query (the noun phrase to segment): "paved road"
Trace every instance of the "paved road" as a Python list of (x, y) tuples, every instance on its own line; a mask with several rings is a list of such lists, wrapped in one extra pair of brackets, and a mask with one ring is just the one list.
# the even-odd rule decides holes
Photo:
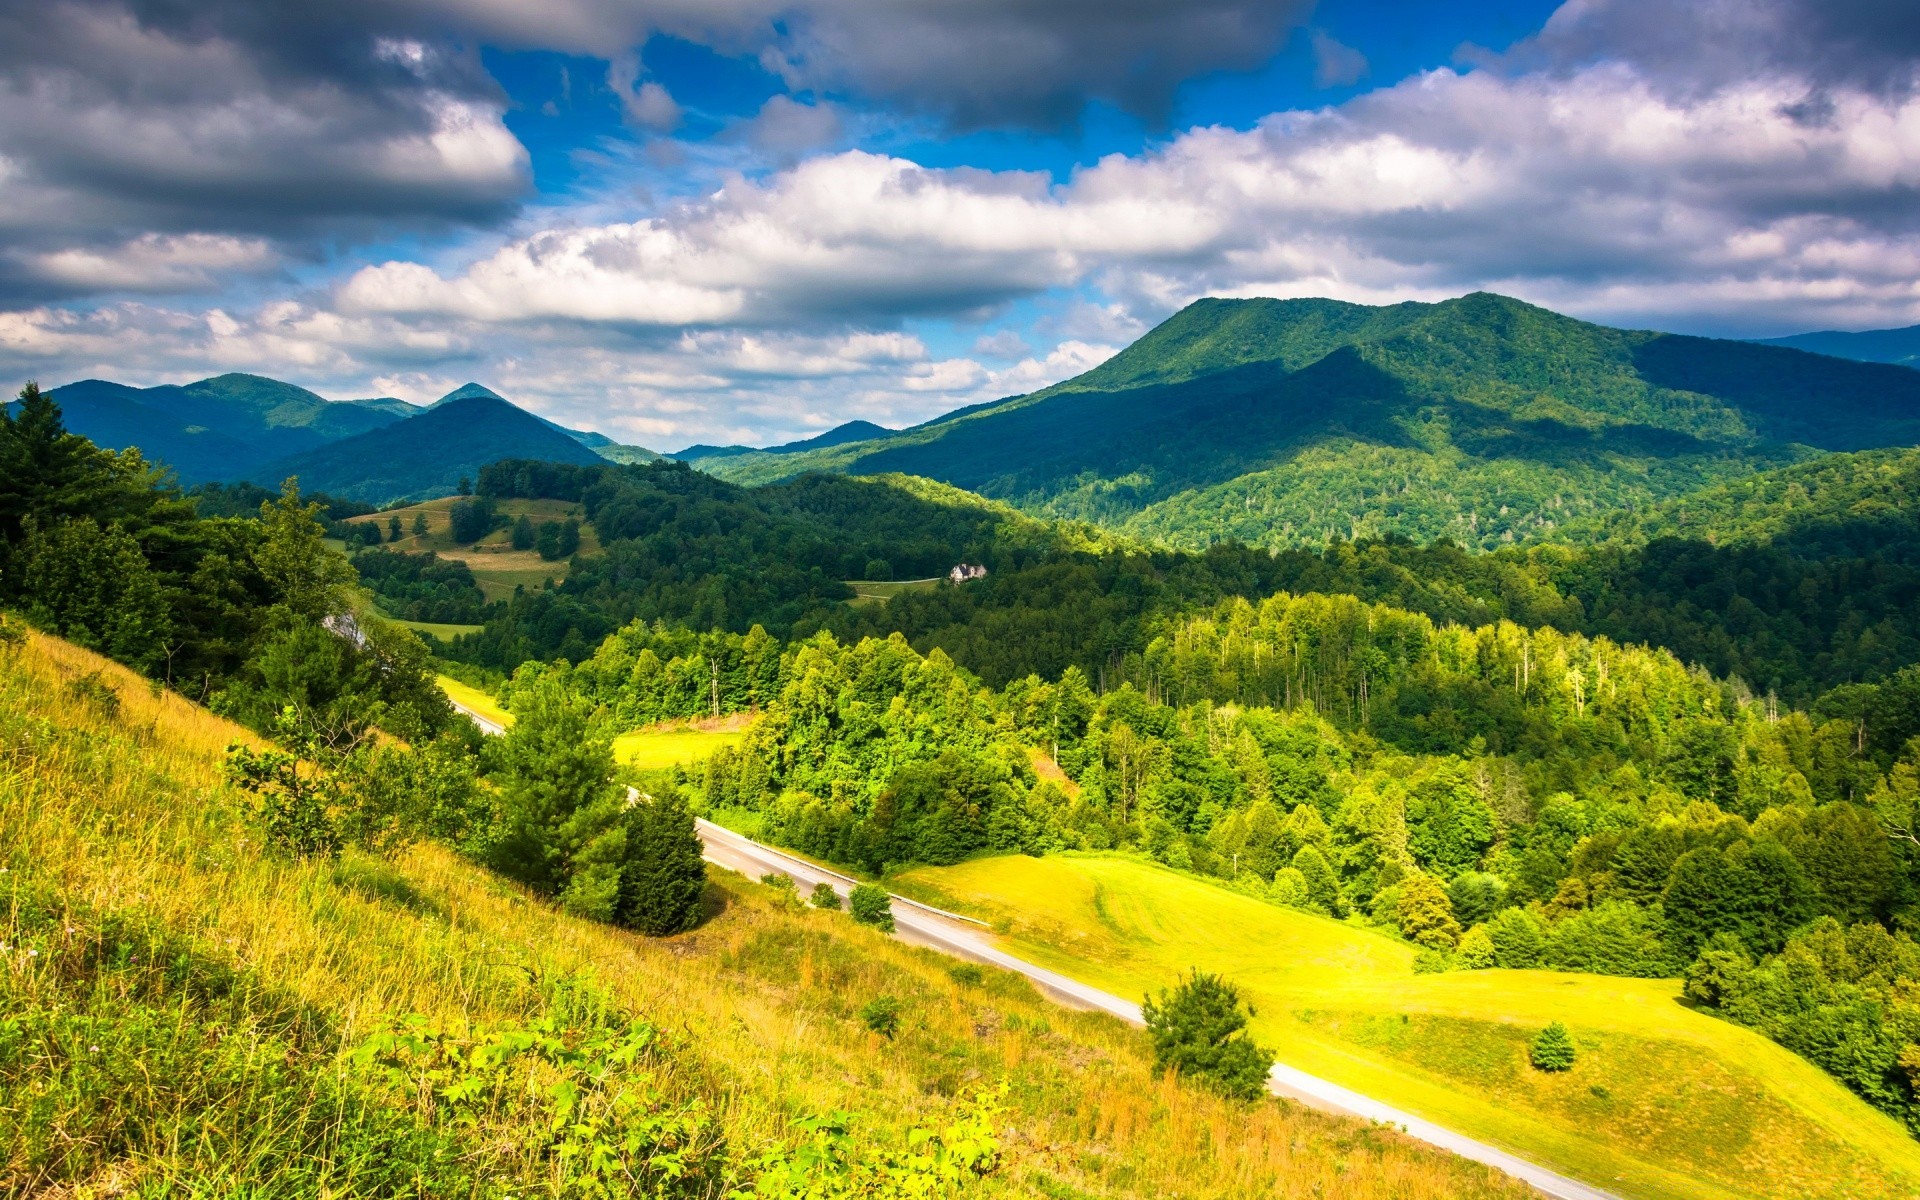
[[(1269, 1091), (1321, 1110), (1396, 1125), (1415, 1138), (1492, 1167), (1525, 1182), (1556, 1200), (1621, 1200), (1616, 1195), (1563, 1176), (1514, 1155), (1295, 1068), (1276, 1063), (1269, 1075)], [(1106, 1012), (1136, 1025), (1143, 1024), (1140, 1005), (1013, 956), (997, 946), (989, 929), (979, 922), (899, 896), (892, 897), (897, 937), (904, 941), (1019, 973), (1056, 1001), (1079, 1008)], [(786, 873), (804, 893), (825, 881), (844, 898), (857, 881), (706, 821), (696, 821), (707, 860), (756, 880), (767, 873)], [(499, 734), (500, 726), (455, 703), (487, 733)]]

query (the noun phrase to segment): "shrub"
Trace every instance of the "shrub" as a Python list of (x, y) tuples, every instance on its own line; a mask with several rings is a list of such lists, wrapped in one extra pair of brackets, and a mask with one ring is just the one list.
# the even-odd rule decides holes
[(976, 964), (961, 962), (948, 967), (949, 976), (957, 983), (966, 986), (980, 987), (986, 979), (982, 968)]
[(860, 923), (873, 926), (889, 933), (894, 931), (895, 925), (888, 892), (880, 885), (864, 883), (854, 887), (849, 896), (849, 907), (854, 920)]
[(1550, 1072), (1563, 1072), (1571, 1069), (1577, 1059), (1577, 1048), (1570, 1033), (1564, 1024), (1556, 1021), (1545, 1027), (1532, 1040), (1529, 1046), (1529, 1057), (1532, 1064), (1538, 1070)]
[(810, 901), (813, 906), (838, 911), (841, 907), (841, 898), (831, 884), (824, 881), (816, 884), (811, 893)]
[(858, 1015), (865, 1026), (871, 1031), (889, 1039), (895, 1036), (899, 1026), (900, 1002), (891, 995), (876, 997), (861, 1008)]
[(1275, 903), (1290, 907), (1303, 908), (1309, 905), (1309, 894), (1306, 880), (1302, 872), (1290, 866), (1277, 871), (1268, 893)]
[(1430, 947), (1424, 947), (1417, 952), (1412, 965), (1415, 974), (1433, 974), (1446, 972), (1455, 966), (1455, 956), (1444, 950)]
[(1274, 1057), (1272, 1052), (1252, 1041), (1244, 1031), (1251, 1012), (1242, 1002), (1238, 989), (1220, 977), (1196, 970), (1172, 989), (1146, 998), (1141, 1010), (1154, 1048), (1156, 1069), (1190, 1077), (1230, 1098), (1251, 1101), (1263, 1093)]

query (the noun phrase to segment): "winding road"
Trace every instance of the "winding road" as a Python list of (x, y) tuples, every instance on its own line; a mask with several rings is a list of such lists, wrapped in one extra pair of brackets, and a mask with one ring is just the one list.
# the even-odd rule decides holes
[[(1276, 1064), (1269, 1073), (1269, 1092), (1323, 1111), (1397, 1126), (1412, 1137), (1506, 1173), (1556, 1200), (1623, 1200), (1618, 1195), (1571, 1179), (1510, 1153), (1284, 1064)], [(1021, 974), (1057, 1003), (1104, 1012), (1136, 1025), (1143, 1024), (1140, 1005), (1006, 953), (984, 923), (896, 895), (892, 897), (896, 936), (903, 941)], [(824, 881), (844, 898), (858, 881), (702, 819), (695, 821), (707, 861), (755, 879), (770, 873), (786, 874), (805, 893)], [(456, 707), (489, 734), (501, 734), (502, 727), (454, 701)]]

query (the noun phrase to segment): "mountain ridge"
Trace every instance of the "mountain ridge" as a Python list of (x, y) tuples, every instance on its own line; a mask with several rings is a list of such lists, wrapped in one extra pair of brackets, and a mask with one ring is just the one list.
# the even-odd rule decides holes
[(1331, 300), (1201, 299), (1099, 366), (1042, 390), (964, 409), (884, 439), (785, 455), (751, 454), (702, 461), (702, 468), (742, 483), (766, 482), (811, 470), (922, 475), (1013, 503), (1035, 514), (1092, 520), (1137, 536), (1194, 548), (1229, 537), (1269, 546), (1321, 544), (1329, 537), (1401, 534), (1423, 540), (1441, 536), (1485, 547), (1545, 537), (1563, 521), (1659, 499), (1818, 453), (1920, 442), (1920, 376), (1903, 368), (1824, 357), (1789, 348), (1600, 326), (1484, 291), (1436, 303), (1366, 306)]

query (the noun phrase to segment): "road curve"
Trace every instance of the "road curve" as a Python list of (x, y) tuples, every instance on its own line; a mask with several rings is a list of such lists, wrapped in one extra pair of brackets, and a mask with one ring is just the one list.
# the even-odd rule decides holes
[[(1555, 1200), (1623, 1200), (1619, 1196), (1556, 1173), (1524, 1159), (1295, 1068), (1276, 1063), (1269, 1073), (1269, 1091), (1320, 1110), (1390, 1124), (1415, 1138), (1515, 1177)], [(990, 930), (981, 923), (895, 894), (892, 899), (897, 938), (951, 955), (1005, 969), (1026, 977), (1051, 998), (1068, 1006), (1105, 1012), (1136, 1025), (1143, 1024), (1140, 1005), (1011, 955), (995, 944)], [(706, 860), (754, 879), (770, 873), (786, 874), (805, 892), (825, 882), (844, 898), (855, 880), (702, 819), (695, 821)], [(500, 726), (454, 701), (453, 704), (489, 735), (503, 732)]]

